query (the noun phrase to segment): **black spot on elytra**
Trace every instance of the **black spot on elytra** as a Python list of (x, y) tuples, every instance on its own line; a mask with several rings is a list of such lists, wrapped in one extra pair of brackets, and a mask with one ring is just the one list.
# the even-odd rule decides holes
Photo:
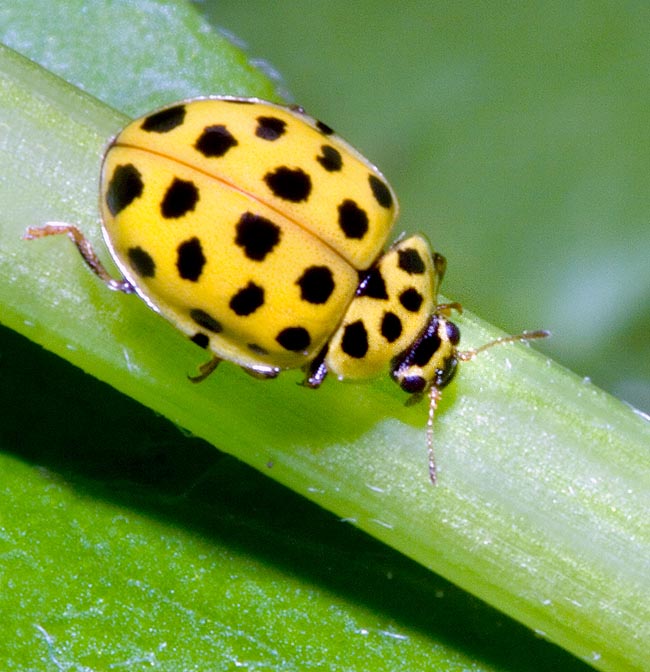
[(283, 120), (276, 117), (268, 116), (261, 116), (257, 118), (258, 124), (255, 133), (256, 136), (267, 141), (272, 141), (276, 140), (285, 134), (286, 126), (286, 122)]
[(201, 275), (206, 261), (199, 238), (194, 237), (178, 245), (177, 251), (177, 259), (176, 264), (180, 277), (183, 279), (196, 282)]
[(196, 149), (207, 158), (223, 157), (229, 150), (238, 145), (238, 143), (234, 136), (228, 130), (225, 125), (214, 125), (205, 127), (194, 145)]
[(279, 332), (275, 340), (286, 350), (294, 352), (300, 352), (306, 350), (312, 341), (307, 330), (302, 327), (288, 327)]
[(214, 333), (219, 333), (224, 330), (221, 323), (208, 313), (200, 309), (195, 308), (189, 311), (190, 318), (198, 325)]
[(248, 344), (247, 345), (248, 349), (255, 353), (255, 354), (262, 355), (267, 355), (269, 354), (267, 350), (263, 347), (255, 343), (250, 343)]
[(330, 269), (325, 266), (313, 266), (306, 269), (296, 283), (300, 287), (301, 293), (301, 299), (310, 303), (318, 305), (323, 304), (329, 299), (335, 287), (333, 275)]
[(341, 170), (343, 164), (342, 157), (339, 151), (330, 145), (321, 145), (321, 154), (315, 158), (327, 172), (337, 172)]
[(358, 206), (352, 199), (345, 199), (338, 207), (339, 216), (338, 218), (339, 226), (348, 239), (362, 239), (366, 234), (368, 230), (368, 217), (365, 211)]
[(381, 331), (382, 335), (390, 344), (399, 338), (402, 332), (402, 323), (398, 316), (391, 312), (386, 312), (383, 317), (381, 327)]
[(181, 217), (194, 210), (199, 198), (199, 194), (198, 189), (193, 182), (174, 178), (173, 182), (168, 188), (161, 203), (161, 214), (164, 219), (176, 219)]
[(335, 131), (330, 127), (324, 123), (320, 121), (316, 120), (316, 126), (318, 130), (322, 133), (326, 135), (330, 135), (334, 134)]
[(127, 254), (130, 266), (139, 277), (144, 278), (151, 278), (155, 277), (155, 262), (148, 252), (147, 252), (142, 248), (140, 246), (128, 248)]
[(399, 268), (412, 275), (415, 274), (422, 274), (426, 271), (426, 266), (418, 251), (412, 248), (406, 248), (408, 249), (398, 250), (398, 262)]
[(366, 328), (360, 319), (347, 325), (344, 330), (341, 346), (342, 351), (349, 356), (356, 359), (361, 359), (367, 354), (368, 348), (368, 336)]
[(239, 316), (247, 316), (253, 313), (264, 304), (264, 289), (260, 286), (250, 281), (246, 286), (238, 290), (236, 294), (230, 299), (229, 306), (233, 312)]
[(284, 166), (276, 168), (273, 172), (267, 173), (264, 177), (264, 181), (275, 196), (283, 200), (296, 203), (306, 201), (309, 197), (312, 188), (311, 179), (309, 175), (299, 168), (291, 168)]
[(186, 116), (186, 107), (183, 105), (177, 105), (157, 112), (146, 117), (141, 124), (141, 129), (146, 132), (166, 133), (183, 124)]
[(198, 332), (189, 339), (200, 347), (205, 349), (209, 346), (210, 340), (208, 336), (204, 333)]
[(111, 214), (115, 216), (142, 195), (144, 186), (141, 174), (133, 164), (118, 165), (113, 172), (107, 188), (106, 199), (107, 206)]
[(369, 183), (374, 196), (379, 205), (387, 209), (391, 207), (393, 203), (392, 195), (386, 184), (374, 175), (370, 173), (369, 178)]
[(423, 296), (414, 288), (410, 288), (405, 290), (400, 294), (399, 299), (400, 302), (403, 307), (410, 312), (418, 312), (423, 302)]
[(246, 212), (241, 217), (236, 226), (236, 232), (235, 241), (236, 245), (242, 248), (247, 258), (256, 261), (263, 261), (267, 255), (271, 253), (280, 240), (281, 232), (280, 227), (265, 217)]
[(366, 296), (370, 298), (381, 300), (387, 300), (388, 296), (384, 279), (379, 269), (375, 267), (370, 270), (362, 279), (356, 291), (356, 296)]

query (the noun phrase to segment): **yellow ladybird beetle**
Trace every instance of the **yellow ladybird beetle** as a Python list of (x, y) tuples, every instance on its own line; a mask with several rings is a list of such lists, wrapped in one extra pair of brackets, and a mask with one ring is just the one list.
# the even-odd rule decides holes
[(383, 248), (398, 212), (397, 197), (381, 173), (331, 129), (295, 106), (287, 107), (257, 99), (222, 96), (178, 102), (130, 123), (106, 148), (101, 174), (100, 199), (104, 238), (124, 279), (111, 278), (87, 240), (75, 226), (53, 222), (26, 230), (26, 239), (66, 233), (75, 243), (87, 265), (112, 289), (137, 295), (213, 356), (192, 380), (205, 379), (222, 359), (234, 362), (256, 377), (273, 378), (283, 369), (304, 369), (306, 386), (317, 388), (329, 371), (340, 379), (367, 379), (388, 369), (399, 386), (416, 400), (428, 393), (430, 401), (427, 428), (430, 480), (436, 480), (432, 432), (434, 412), (442, 389), (453, 377), (459, 361), (472, 359), (479, 351), (494, 344), (544, 337), (547, 332), (537, 331), (506, 337), (474, 350), (458, 351), (459, 330), (448, 316), (459, 304), (437, 304), (437, 292), (445, 270), (445, 261), (420, 234), (399, 240), (385, 252)]

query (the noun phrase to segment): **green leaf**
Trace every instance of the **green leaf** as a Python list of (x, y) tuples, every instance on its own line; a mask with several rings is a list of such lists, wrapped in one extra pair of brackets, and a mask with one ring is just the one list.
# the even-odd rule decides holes
[[(226, 365), (199, 387), (186, 381), (203, 354), (133, 297), (111, 294), (89, 273), (66, 240), (21, 241), (23, 228), (53, 219), (80, 223), (103, 255), (96, 210), (96, 177), (103, 145), (126, 119), (5, 49), (0, 54), (0, 301), (3, 323), (307, 497), (537, 630), (601, 670), (641, 670), (648, 656), (647, 560), (650, 556), (648, 423), (643, 417), (521, 345), (489, 352), (464, 367), (442, 401), (435, 427), (441, 484), (434, 490), (427, 481), (424, 437), (425, 407), (403, 407), (403, 396), (388, 380), (362, 386), (329, 382), (317, 393), (297, 387), (298, 373), (263, 384)], [(452, 635), (441, 614), (459, 609), (465, 625), (476, 608), (481, 630), (496, 617), (411, 563), (385, 551), (285, 493), (280, 494), (230, 460), (214, 457), (197, 440), (184, 441), (161, 486), (160, 474), (137, 478), (175, 450), (143, 425), (123, 448), (117, 434), (99, 451), (97, 438), (115, 423), (107, 393), (92, 385), (90, 397), (74, 395), (79, 378), (32, 351), (8, 367), (5, 406), (11, 410), (2, 440), (17, 456), (3, 456), (0, 612), (13, 633), (3, 644), (10, 669), (155, 665), (175, 669), (212, 669), (215, 661), (265, 669), (351, 668), (450, 669), (579, 669), (581, 665), (529, 640), (510, 623), (497, 651)], [(153, 98), (133, 96), (131, 87), (146, 74), (173, 72), (156, 51), (137, 68), (120, 70), (120, 51), (106, 52), (85, 87), (116, 106), (134, 111), (192, 93), (171, 84)], [(120, 3), (96, 3), (122, 12), (90, 23), (116, 35), (125, 22), (137, 48), (155, 31), (159, 45), (186, 44), (191, 36), (209, 41), (205, 54), (223, 48), (213, 35), (207, 38), (190, 11), (153, 32), (155, 11), (175, 14), (183, 4), (143, 3), (140, 20)], [(201, 91), (268, 95), (268, 83), (245, 83), (234, 92), (227, 87), (240, 75), (237, 64)], [(466, 343), (482, 343), (496, 333), (469, 315), (459, 321)], [(102, 71), (135, 78), (114, 99), (102, 88)], [(68, 60), (79, 64), (90, 47), (82, 44)], [(539, 668), (522, 650), (541, 649)], [(96, 33), (89, 45), (106, 45), (109, 36)], [(122, 433), (130, 422), (125, 411), (115, 424)], [(52, 464), (54, 470), (36, 470), (30, 462)], [(43, 363), (43, 370), (28, 366), (32, 357)], [(49, 438), (66, 436), (63, 449)], [(49, 462), (45, 448), (61, 453)], [(233, 484), (251, 477), (251, 488)], [(45, 447), (33, 449), (34, 435)], [(192, 471), (195, 450), (200, 470)], [(293, 536), (284, 537), (285, 520)]]

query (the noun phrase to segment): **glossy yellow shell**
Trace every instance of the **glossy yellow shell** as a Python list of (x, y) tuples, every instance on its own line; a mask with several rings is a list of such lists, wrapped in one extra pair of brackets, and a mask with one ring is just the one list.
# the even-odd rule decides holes
[(289, 108), (254, 99), (210, 98), (183, 102), (132, 122), (115, 138), (106, 152), (101, 177), (101, 202), (105, 239), (124, 275), (143, 299), (201, 346), (248, 369), (264, 374), (306, 365), (320, 353), (339, 326), (356, 294), (361, 276), (380, 255), (397, 213), (397, 198), (379, 171), (327, 127), (296, 108)]

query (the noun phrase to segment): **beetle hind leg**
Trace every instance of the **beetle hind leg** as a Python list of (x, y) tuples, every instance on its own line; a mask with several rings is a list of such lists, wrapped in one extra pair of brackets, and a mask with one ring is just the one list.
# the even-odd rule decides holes
[(58, 222), (50, 222), (40, 227), (28, 227), (22, 238), (26, 240), (32, 240), (53, 235), (66, 235), (70, 238), (77, 248), (87, 266), (100, 278), (109, 289), (129, 294), (135, 293), (135, 289), (131, 283), (124, 278), (119, 279), (112, 277), (97, 256), (90, 242), (76, 226)]

